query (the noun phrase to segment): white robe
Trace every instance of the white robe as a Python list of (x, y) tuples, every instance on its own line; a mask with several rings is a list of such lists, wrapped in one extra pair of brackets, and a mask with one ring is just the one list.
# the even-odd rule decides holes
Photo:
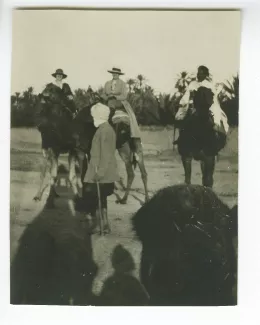
[(224, 130), (227, 135), (229, 128), (229, 127), (226, 114), (225, 114), (221, 108), (218, 97), (218, 94), (215, 89), (212, 83), (205, 79), (202, 82), (194, 81), (189, 84), (188, 88), (180, 101), (180, 107), (175, 117), (176, 120), (179, 121), (183, 120), (185, 117), (189, 108), (189, 106), (192, 101), (190, 97), (191, 92), (198, 89), (198, 88), (202, 86), (211, 89), (214, 95), (213, 103), (211, 107), (210, 108), (210, 112), (211, 110), (214, 120), (215, 125), (219, 130), (223, 126)]

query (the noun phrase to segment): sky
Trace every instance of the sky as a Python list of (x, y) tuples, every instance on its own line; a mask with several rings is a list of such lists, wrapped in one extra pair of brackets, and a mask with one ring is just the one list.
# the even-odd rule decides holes
[(147, 83), (157, 91), (168, 93), (173, 92), (177, 74), (182, 71), (196, 72), (196, 68), (202, 64), (208, 66), (215, 82), (223, 81), (239, 72), (240, 32), (240, 13), (236, 11), (119, 11), (55, 10), (13, 10), (12, 39), (12, 82), (11, 89), (12, 93), (22, 91), (31, 85), (38, 92), (42, 91), (45, 85), (54, 78), (50, 75), (58, 68), (62, 68), (68, 76), (66, 80), (73, 90), (77, 88), (86, 88), (90, 85), (95, 89), (105, 83), (112, 76), (106, 71), (114, 67), (119, 67), (125, 74), (122, 79), (134, 78), (139, 74), (143, 74), (147, 79)]

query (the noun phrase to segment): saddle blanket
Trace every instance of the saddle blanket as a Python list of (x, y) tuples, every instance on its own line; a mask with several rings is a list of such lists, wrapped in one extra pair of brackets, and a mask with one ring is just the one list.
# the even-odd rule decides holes
[(138, 125), (135, 114), (134, 113), (131, 106), (127, 100), (123, 100), (122, 103), (125, 109), (128, 114), (130, 121), (131, 137), (136, 138), (141, 138), (141, 132)]
[(112, 120), (113, 124), (122, 123), (129, 125), (130, 125), (130, 119), (128, 114), (122, 111), (118, 110), (116, 110), (112, 118)]

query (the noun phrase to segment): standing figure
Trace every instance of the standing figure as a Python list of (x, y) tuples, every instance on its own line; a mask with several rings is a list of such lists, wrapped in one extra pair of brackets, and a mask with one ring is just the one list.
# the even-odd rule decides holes
[[(116, 136), (114, 130), (108, 122), (110, 111), (109, 107), (100, 103), (98, 103), (91, 108), (91, 114), (94, 120), (94, 124), (97, 129), (92, 141), (89, 164), (87, 172), (84, 179), (81, 209), (90, 217), (93, 222), (91, 227), (94, 233), (97, 224), (97, 220), (104, 222), (103, 228), (104, 232), (110, 232), (107, 214), (107, 197), (113, 194), (114, 190), (114, 182), (119, 180), (117, 165), (115, 154), (116, 150)], [(101, 212), (99, 205), (99, 199), (101, 202)]]

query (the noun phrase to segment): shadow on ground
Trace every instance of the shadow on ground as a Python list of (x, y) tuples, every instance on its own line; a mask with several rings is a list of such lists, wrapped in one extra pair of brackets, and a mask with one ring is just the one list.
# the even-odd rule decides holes
[(114, 271), (113, 275), (105, 280), (102, 290), (100, 294), (96, 299), (96, 305), (103, 306), (143, 306), (148, 305), (148, 296), (144, 288), (136, 277), (132, 274), (135, 269), (135, 266), (133, 258), (129, 252), (123, 246), (119, 244), (115, 248), (112, 254), (111, 260)]
[(97, 266), (93, 259), (91, 239), (82, 221), (78, 218), (73, 218), (68, 207), (66, 214), (57, 212), (51, 214), (45, 209), (27, 226), (19, 241), (19, 246), (11, 265), (11, 304), (52, 305), (88, 305), (92, 303), (92, 284), (97, 272)]

